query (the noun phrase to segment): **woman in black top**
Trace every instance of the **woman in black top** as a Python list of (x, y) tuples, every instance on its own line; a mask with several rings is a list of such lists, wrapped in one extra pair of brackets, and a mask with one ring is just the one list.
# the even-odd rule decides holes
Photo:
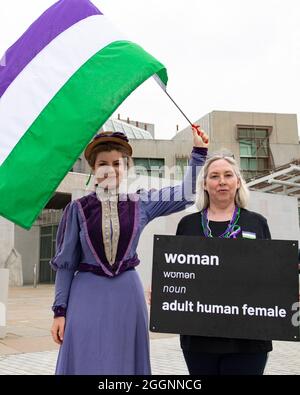
[[(203, 237), (246, 238), (270, 239), (271, 237), (266, 219), (259, 214), (245, 209), (248, 199), (249, 193), (235, 160), (231, 157), (221, 153), (211, 156), (206, 162), (202, 169), (197, 182), (198, 187), (196, 204), (200, 211), (182, 218), (177, 229), (177, 235), (198, 235)], [(267, 359), (268, 352), (272, 350), (272, 341), (219, 338), (182, 335), (180, 339), (183, 352), (190, 374), (209, 375), (244, 374), (251, 374), (256, 375), (263, 374)]]

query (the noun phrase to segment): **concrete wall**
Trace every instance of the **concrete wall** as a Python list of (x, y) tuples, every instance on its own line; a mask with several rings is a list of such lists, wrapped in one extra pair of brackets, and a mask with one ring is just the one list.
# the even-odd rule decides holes
[(23, 281), (24, 285), (34, 284), (34, 265), (37, 264), (37, 280), (40, 273), (38, 273), (40, 252), (40, 226), (32, 226), (31, 230), (26, 230), (16, 225), (15, 228), (15, 247), (22, 257)]
[(300, 240), (299, 222), (298, 215), (298, 199), (295, 197), (251, 191), (251, 197), (249, 207), (250, 210), (258, 212), (265, 216), (267, 218), (271, 233), (273, 239), (290, 240)]
[(5, 217), (0, 216), (0, 268), (3, 268), (6, 261), (11, 251), (14, 246), (14, 229), (15, 225), (11, 222), (4, 218)]
[(296, 159), (300, 160), (300, 151), (299, 153), (300, 146), (298, 145), (284, 144), (270, 144), (270, 148), (274, 159), (275, 166), (278, 167), (286, 164)]
[(66, 176), (62, 181), (56, 190), (56, 192), (67, 193), (71, 194), (72, 195), (75, 190), (85, 190), (88, 192), (93, 189), (92, 188), (93, 186), (91, 181), (88, 186), (85, 185), (89, 177), (88, 174), (77, 173), (73, 172), (69, 172)]

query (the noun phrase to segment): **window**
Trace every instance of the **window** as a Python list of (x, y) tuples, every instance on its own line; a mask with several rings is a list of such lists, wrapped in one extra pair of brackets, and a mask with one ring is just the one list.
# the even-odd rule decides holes
[(56, 246), (56, 236), (58, 228), (57, 223), (56, 225), (41, 226), (40, 231), (40, 255), (39, 278), (39, 283), (54, 283), (55, 279), (55, 271), (50, 267), (49, 262), (55, 254)]
[(140, 131), (136, 128), (132, 128), (134, 134), (136, 139), (143, 139), (143, 136)]
[(246, 180), (247, 179), (257, 175), (262, 174), (266, 172), (271, 169), (271, 157), (269, 143), (269, 136), (272, 130), (272, 127), (259, 127), (237, 126), (237, 136), (239, 141), (240, 153), (240, 159), (241, 169)]
[(126, 134), (129, 139), (134, 139), (135, 137), (132, 130), (132, 127), (129, 126), (124, 124), (123, 126)]
[(133, 158), (134, 162), (136, 174), (140, 175), (144, 175), (158, 177), (164, 177), (164, 159), (141, 158), (140, 158)]
[(124, 129), (122, 123), (117, 121), (114, 121), (113, 123), (114, 127), (114, 131), (117, 132), (119, 132), (124, 133)]
[(187, 169), (186, 169), (188, 165), (189, 161), (189, 159), (187, 158), (176, 158), (176, 179), (181, 180), (182, 180)]

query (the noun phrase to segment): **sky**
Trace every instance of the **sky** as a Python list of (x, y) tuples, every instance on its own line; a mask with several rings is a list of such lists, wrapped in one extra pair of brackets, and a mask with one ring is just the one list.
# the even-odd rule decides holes
[[(294, 113), (300, 118), (300, 0), (184, 0), (93, 0), (94, 4), (132, 41), (137, 43), (163, 63), (167, 68), (169, 76), (168, 92), (193, 122), (212, 110)], [(173, 138), (178, 124), (180, 130), (189, 125), (155, 81), (151, 78), (133, 92), (113, 115), (156, 124), (156, 138), (165, 139)], [(56, 2), (52, 0), (0, 0), (0, 57), (42, 12)]]

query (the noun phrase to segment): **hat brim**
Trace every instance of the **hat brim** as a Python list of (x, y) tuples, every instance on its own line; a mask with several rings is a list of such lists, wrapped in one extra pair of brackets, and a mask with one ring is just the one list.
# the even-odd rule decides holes
[(125, 141), (119, 138), (115, 137), (102, 137), (98, 139), (100, 140), (95, 140), (90, 143), (86, 148), (84, 152), (84, 155), (87, 161), (89, 161), (89, 160), (91, 153), (96, 146), (109, 142), (113, 142), (118, 144), (124, 147), (128, 152), (129, 156), (132, 156), (132, 147)]

